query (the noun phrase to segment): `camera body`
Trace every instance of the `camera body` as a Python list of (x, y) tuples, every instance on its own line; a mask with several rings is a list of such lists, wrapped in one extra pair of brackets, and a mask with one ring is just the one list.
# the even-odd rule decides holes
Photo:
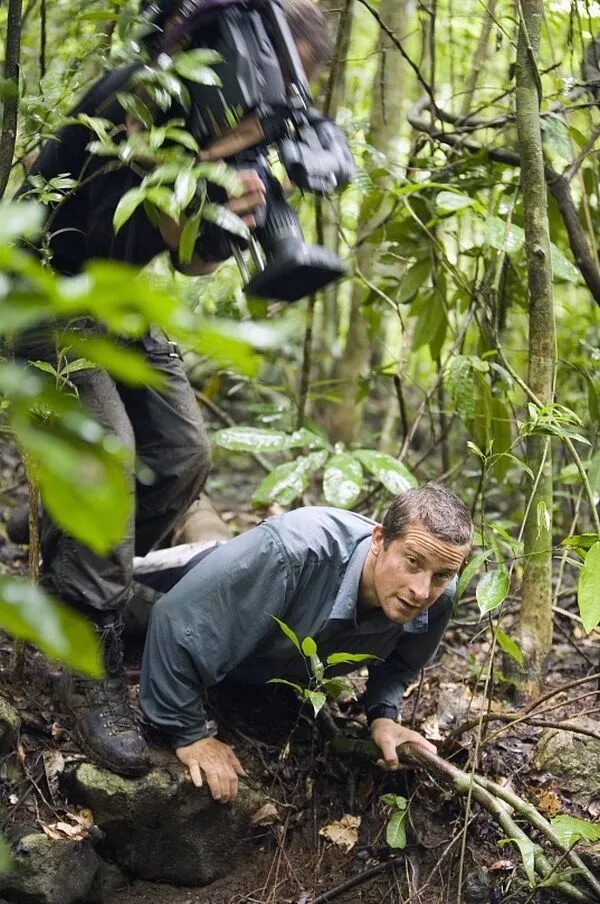
[(241, 252), (243, 246), (236, 237), (224, 234), (225, 252), (234, 253), (243, 276), (247, 294), (295, 302), (348, 272), (347, 266), (340, 258), (321, 246), (310, 246), (305, 243), (301, 227), (269, 165), (269, 150), (274, 147), (290, 179), (298, 188), (318, 194), (328, 194), (348, 183), (354, 174), (354, 163), (343, 136), (332, 122), (312, 109), (309, 85), (280, 0), (183, 0), (182, 21), (173, 33), (172, 44), (185, 34), (190, 41), (190, 48), (207, 48), (217, 52), (221, 60), (212, 66), (221, 84), (209, 85), (186, 81), (192, 104), (186, 118), (186, 126), (202, 148), (208, 146), (252, 113), (258, 119), (264, 137), (260, 144), (227, 161), (231, 166), (256, 169), (266, 187), (266, 207), (258, 212), (257, 227), (248, 245), (258, 272), (250, 277)]

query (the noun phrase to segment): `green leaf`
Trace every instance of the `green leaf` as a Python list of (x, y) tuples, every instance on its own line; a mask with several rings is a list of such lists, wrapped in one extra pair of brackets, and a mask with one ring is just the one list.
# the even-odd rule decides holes
[(313, 707), (315, 717), (317, 715), (326, 703), (326, 695), (320, 691), (304, 690), (304, 698), (310, 700)]
[(167, 127), (164, 132), (165, 138), (173, 141), (194, 152), (199, 152), (199, 145), (195, 138), (188, 132), (184, 129), (176, 127)]
[(316, 653), (309, 655), (310, 666), (313, 677), (315, 678), (317, 683), (319, 683), (322, 681), (324, 674), (324, 666), (322, 662)]
[(173, 67), (180, 76), (190, 81), (201, 84), (211, 86), (221, 86), (222, 82), (218, 75), (208, 66), (207, 59), (213, 63), (218, 61), (221, 58), (209, 57), (206, 50), (200, 49), (196, 49), (185, 52), (176, 54), (173, 58)]
[(301, 686), (290, 681), (285, 679), (273, 678), (267, 681), (266, 683), (273, 683), (282, 684), (291, 687), (301, 699), (304, 697), (304, 691), (305, 689)]
[(401, 279), (399, 289), (395, 300), (399, 303), (405, 303), (411, 300), (418, 292), (429, 277), (431, 270), (431, 260), (427, 258), (416, 263), (409, 268)]
[(315, 655), (317, 652), (317, 646), (313, 638), (308, 636), (303, 639), (301, 646), (302, 651), (305, 656), (309, 657)]
[(65, 663), (73, 669), (95, 677), (101, 676), (103, 672), (99, 644), (94, 630), (83, 616), (48, 596), (41, 588), (21, 579), (10, 577), (0, 576), (0, 627), (12, 635), (32, 643), (50, 657)]
[(485, 574), (480, 581), (476, 589), (476, 596), (478, 603), (481, 616), (497, 608), (505, 599), (509, 589), (509, 577), (507, 573), (504, 569), (496, 569)]
[(221, 429), (214, 434), (214, 440), (219, 446), (234, 451), (261, 452), (280, 452), (307, 445), (311, 448), (322, 446), (325, 441), (317, 434), (305, 429), (297, 430), (290, 434), (269, 428), (235, 427)]
[(596, 532), (586, 532), (586, 533), (565, 538), (561, 541), (561, 545), (571, 549), (575, 549), (583, 555), (600, 539)]
[(552, 827), (564, 846), (570, 848), (577, 841), (581, 839), (586, 840), (592, 843), (600, 841), (600, 824), (562, 814), (556, 816), (550, 820)]
[(510, 254), (518, 252), (523, 246), (525, 239), (524, 229), (514, 224), (509, 224), (497, 217), (493, 216), (486, 219), (484, 233), (484, 241), (492, 247)]
[(495, 628), (496, 638), (498, 644), (502, 650), (520, 665), (522, 665), (524, 661), (523, 654), (518, 644), (514, 641), (504, 632), (498, 627)]
[(328, 654), (326, 661), (328, 666), (333, 666), (345, 663), (363, 662), (367, 660), (380, 659), (380, 657), (374, 654), (370, 654), (360, 653), (356, 654), (343, 652)]
[(444, 214), (453, 213), (476, 205), (475, 200), (469, 196), (459, 192), (444, 190), (437, 194), (435, 203), (436, 211), (440, 214)]
[(417, 480), (404, 464), (385, 453), (364, 449), (356, 450), (353, 454), (382, 484), (393, 495), (404, 493), (409, 488), (417, 486)]
[(186, 222), (181, 234), (178, 252), (180, 262), (187, 265), (192, 259), (201, 224), (201, 215), (196, 215), (189, 218)]
[(471, 581), (485, 561), (491, 556), (493, 550), (488, 550), (478, 554), (471, 559), (462, 571), (459, 577), (455, 597), (455, 603), (458, 603)]
[(518, 844), (524, 868), (531, 887), (535, 887), (536, 883), (535, 866), (535, 856), (539, 851), (539, 847), (532, 842), (528, 837), (517, 837), (519, 838), (502, 839), (497, 842), (500, 847), (510, 843)]
[(9, 847), (4, 838), (0, 834), (0, 874), (6, 873), (10, 871), (12, 867), (12, 861)]
[(44, 218), (44, 208), (40, 205), (30, 201), (20, 201), (18, 202), (1, 202), (0, 207), (0, 244), (9, 244), (22, 237), (27, 238), (34, 238), (41, 229)]
[(587, 553), (579, 578), (578, 587), (578, 601), (579, 609), (585, 631), (589, 633), (600, 624), (600, 542), (596, 542)]
[(332, 699), (336, 700), (343, 694), (349, 695), (352, 699), (356, 699), (356, 693), (354, 688), (350, 681), (343, 677), (324, 679), (322, 683), (324, 689)]
[(552, 271), (555, 278), (576, 284), (581, 281), (581, 274), (577, 267), (570, 261), (556, 245), (551, 244), (551, 251)]
[(184, 211), (191, 202), (195, 195), (198, 180), (191, 169), (187, 169), (180, 172), (175, 181), (174, 190), (175, 203)]
[(389, 846), (394, 849), (404, 849), (407, 843), (406, 834), (406, 828), (407, 810), (394, 812), (386, 827), (386, 841)]
[(388, 793), (380, 796), (380, 801), (387, 806), (391, 806), (401, 811), (407, 810), (408, 804), (408, 800), (403, 796), (392, 793)]
[(122, 108), (132, 116), (147, 129), (151, 128), (153, 124), (153, 118), (151, 113), (146, 104), (138, 97), (132, 94), (122, 92), (118, 92), (116, 97)]
[(327, 457), (327, 452), (316, 452), (306, 456), (301, 456), (294, 461), (278, 466), (266, 477), (256, 489), (252, 498), (252, 505), (257, 506), (264, 506), (276, 501), (283, 505), (288, 505), (302, 494), (307, 487), (311, 473), (321, 468)]
[(223, 320), (218, 323), (213, 321), (199, 324), (193, 332), (188, 331), (185, 341), (187, 345), (223, 367), (233, 370), (238, 373), (253, 378), (258, 375), (261, 365), (261, 358), (243, 337), (243, 330), (237, 331), (235, 324)]
[[(107, 371), (119, 381), (129, 386), (140, 386), (144, 385), (158, 389), (162, 388), (166, 384), (163, 375), (152, 367), (141, 354), (131, 349), (124, 347), (109, 339), (101, 337), (94, 337), (86, 339), (80, 339), (73, 333), (69, 338), (70, 346), (85, 357), (85, 364), (90, 368), (90, 360)], [(72, 373), (72, 364), (67, 372)]]
[(342, 453), (332, 456), (328, 461), (323, 480), (324, 495), (328, 504), (346, 509), (351, 507), (358, 497), (362, 488), (363, 478), (363, 472), (359, 461), (350, 453)]
[(302, 653), (301, 645), (298, 637), (291, 627), (281, 620), (276, 617), (277, 616), (271, 616), (278, 625), (281, 630), (291, 641), (298, 651), (298, 652)]
[(127, 220), (131, 217), (139, 205), (144, 202), (146, 195), (146, 189), (136, 187), (126, 192), (121, 198), (115, 210), (113, 217), (113, 226), (115, 233), (118, 233)]
[(246, 240), (250, 239), (250, 230), (240, 217), (227, 208), (219, 205), (206, 202), (202, 209), (203, 217), (225, 231)]

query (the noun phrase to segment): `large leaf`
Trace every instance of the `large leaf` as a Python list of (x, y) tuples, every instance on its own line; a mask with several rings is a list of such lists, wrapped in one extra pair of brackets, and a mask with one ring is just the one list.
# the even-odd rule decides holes
[(510, 583), (508, 573), (503, 569), (496, 569), (485, 574), (480, 581), (476, 589), (476, 596), (481, 614), (483, 615), (497, 608), (504, 600), (508, 592)]
[[(103, 442), (100, 430), (100, 441), (88, 441), (77, 434), (64, 419), (54, 417), (38, 424), (26, 423), (21, 417), (12, 421), (19, 444), (26, 453), (33, 475), (39, 486), (44, 504), (55, 522), (68, 533), (100, 554), (106, 553), (125, 536), (133, 508), (133, 494), (128, 482), (124, 463), (127, 455), (115, 438)], [(98, 426), (88, 419), (79, 423), (91, 425), (96, 440)]]
[(33, 644), (50, 657), (62, 661), (75, 670), (97, 677), (103, 673), (99, 645), (95, 632), (86, 619), (68, 607), (52, 599), (40, 588), (18, 578), (0, 576), (0, 626), (10, 634)]
[(405, 465), (386, 453), (370, 450), (356, 450), (353, 454), (383, 485), (389, 492), (396, 495), (404, 492), (408, 489), (417, 485), (417, 481)]
[(307, 487), (311, 473), (321, 468), (327, 457), (327, 452), (317, 452), (300, 457), (293, 462), (286, 463), (277, 467), (262, 481), (253, 494), (252, 501), (253, 506), (265, 506), (275, 501), (283, 505), (288, 505), (301, 495)]
[(20, 238), (34, 238), (40, 229), (45, 215), (44, 207), (33, 202), (21, 201), (17, 202), (1, 202), (0, 207), (0, 244), (10, 244)]
[(500, 648), (520, 665), (522, 665), (524, 661), (523, 654), (519, 645), (497, 626), (496, 629), (496, 639)]
[(221, 86), (221, 80), (210, 66), (221, 59), (214, 51), (210, 51), (203, 49), (194, 49), (189, 51), (176, 54), (173, 58), (173, 67), (180, 76), (190, 81), (209, 86)]
[(470, 583), (488, 557), (492, 554), (492, 550), (488, 550), (478, 554), (471, 559), (462, 571), (458, 580), (455, 596), (455, 604), (459, 601)]
[(214, 435), (214, 440), (219, 446), (234, 451), (259, 452), (280, 452), (303, 446), (307, 446), (311, 448), (322, 446), (324, 442), (320, 436), (303, 428), (290, 434), (268, 428), (235, 427), (219, 430)]
[(404, 849), (407, 843), (406, 832), (406, 823), (408, 812), (407, 810), (397, 810), (391, 817), (386, 828), (386, 842), (391, 848), (398, 849)]
[(592, 843), (600, 841), (600, 824), (560, 814), (550, 820), (552, 827), (565, 847), (571, 848), (576, 841), (580, 839), (586, 840)]
[(352, 453), (341, 453), (330, 457), (325, 470), (323, 481), (324, 496), (329, 505), (347, 509), (351, 507), (360, 494), (363, 482), (363, 471), (359, 462)]
[(509, 224), (496, 216), (492, 216), (487, 218), (484, 231), (484, 241), (492, 247), (506, 252), (510, 254), (518, 252), (523, 246), (525, 239), (525, 234), (522, 228), (514, 224)]
[(445, 190), (437, 193), (435, 204), (437, 213), (443, 214), (453, 213), (476, 205), (476, 201), (471, 197), (462, 193)]
[(551, 256), (553, 277), (572, 283), (578, 283), (581, 279), (581, 274), (577, 267), (570, 261), (556, 245), (551, 244)]
[(578, 599), (579, 609), (585, 631), (589, 634), (600, 622), (600, 542), (596, 542), (587, 553), (584, 564), (579, 577), (578, 588)]

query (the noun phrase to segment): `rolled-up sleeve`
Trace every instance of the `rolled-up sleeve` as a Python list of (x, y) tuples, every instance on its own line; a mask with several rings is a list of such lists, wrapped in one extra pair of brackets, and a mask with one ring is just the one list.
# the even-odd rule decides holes
[(273, 627), (273, 616), (282, 616), (290, 589), (290, 566), (285, 550), (275, 534), (261, 525), (252, 530), (223, 545), (201, 562), (155, 605), (150, 621), (143, 658), (140, 682), (140, 706), (150, 722), (169, 736), (174, 747), (183, 746), (208, 735), (201, 693), (202, 688), (214, 685), (246, 658)]
[(378, 716), (396, 719), (400, 714), (403, 692), (435, 654), (451, 617), (455, 590), (454, 581), (428, 611), (428, 630), (421, 634), (405, 633), (401, 635), (393, 651), (385, 660), (370, 667), (366, 691), (365, 710), (369, 721)]

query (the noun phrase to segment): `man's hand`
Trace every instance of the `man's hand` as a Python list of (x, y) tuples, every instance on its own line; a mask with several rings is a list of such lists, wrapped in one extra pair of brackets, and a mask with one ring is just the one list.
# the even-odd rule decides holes
[(252, 169), (238, 170), (236, 174), (241, 183), (242, 191), (238, 196), (229, 198), (226, 206), (241, 218), (249, 228), (253, 228), (257, 225), (253, 213), (256, 208), (264, 206), (266, 202), (265, 193), (265, 187), (258, 173)]
[(203, 773), (208, 784), (213, 799), (222, 803), (227, 803), (236, 797), (238, 789), (238, 776), (247, 775), (230, 746), (221, 742), (215, 738), (208, 737), (196, 741), (189, 745), (176, 748), (175, 752), (178, 758), (189, 770), (193, 782), (196, 787), (201, 787), (203, 783)]
[(373, 742), (381, 749), (382, 757), (377, 763), (385, 769), (393, 771), (401, 769), (396, 752), (396, 747), (408, 742), (416, 744), (433, 753), (437, 752), (436, 747), (417, 732), (404, 727), (391, 719), (383, 718), (377, 718), (371, 724), (371, 735)]

